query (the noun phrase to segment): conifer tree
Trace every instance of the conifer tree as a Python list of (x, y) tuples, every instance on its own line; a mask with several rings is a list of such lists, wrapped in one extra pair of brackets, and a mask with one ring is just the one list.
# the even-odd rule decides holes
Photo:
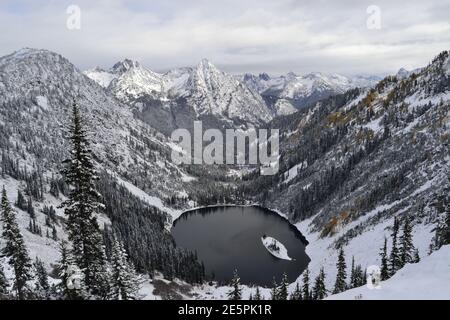
[(380, 269), (381, 275), (381, 280), (383, 281), (388, 279), (389, 277), (389, 270), (387, 252), (387, 240), (385, 237), (384, 241), (384, 245), (383, 248), (380, 253), (381, 261), (381, 271)]
[(59, 276), (61, 277), (61, 282), (59, 286), (63, 299), (72, 300), (83, 300), (89, 298), (85, 285), (84, 280), (84, 274), (78, 267), (74, 260), (68, 247), (66, 242), (63, 240), (60, 244), (60, 259), (58, 263)]
[(289, 282), (286, 274), (285, 272), (282, 276), (282, 279), (280, 285), (278, 289), (278, 299), (276, 300), (287, 300), (288, 296), (288, 288)]
[(52, 239), (55, 241), (59, 240), (58, 239), (56, 227), (53, 225), (52, 228)]
[(355, 260), (353, 255), (352, 257), (352, 261), (350, 275), (350, 288), (354, 288), (353, 283), (354, 285), (355, 279)]
[(112, 298), (116, 300), (134, 300), (138, 299), (138, 292), (140, 288), (140, 280), (138, 276), (135, 272), (134, 267), (128, 260), (128, 256), (121, 242), (116, 239), (113, 246), (111, 258), (112, 272), (111, 276)]
[(353, 273), (354, 273), (353, 278), (350, 284), (350, 287), (353, 288), (359, 287), (365, 284), (365, 277), (364, 272), (362, 266), (358, 264), (359, 265), (355, 265)]
[(327, 295), (327, 293), (325, 283), (325, 273), (323, 267), (320, 270), (319, 275), (316, 277), (314, 286), (313, 291), (313, 296), (314, 300), (324, 300)]
[(303, 300), (310, 300), (310, 292), (309, 288), (310, 284), (309, 274), (309, 270), (308, 268), (304, 271), (303, 276), (303, 281), (302, 292), (302, 296)]
[(302, 293), (298, 282), (297, 281), (296, 286), (293, 292), (290, 297), (290, 300), (302, 300)]
[(240, 277), (239, 277), (237, 269), (235, 269), (233, 275), (230, 285), (232, 287), (232, 291), (231, 289), (228, 294), (229, 300), (241, 300), (242, 298), (242, 289), (240, 286)]
[(38, 299), (43, 300), (48, 300), (50, 297), (50, 287), (47, 273), (43, 262), (37, 257), (34, 263), (35, 273), (36, 271), (36, 277), (35, 294)]
[(430, 254), (434, 251), (438, 250), (444, 245), (450, 244), (450, 197), (440, 196), (434, 205), (438, 214), (438, 221), (437, 225), (435, 229), (435, 234), (432, 239), (432, 243), (430, 245), (428, 254)]
[(259, 287), (257, 287), (256, 290), (254, 297), (254, 300), (262, 300), (262, 298)]
[(278, 287), (275, 277), (273, 277), (272, 287), (271, 294), (271, 300), (278, 300)]
[(394, 221), (393, 231), (391, 235), (392, 237), (392, 247), (389, 262), (389, 275), (392, 276), (401, 268), (401, 257), (398, 246), (398, 242), (399, 222), (397, 218), (395, 216)]
[(415, 248), (412, 241), (412, 228), (411, 223), (409, 217), (406, 217), (404, 222), (403, 229), (403, 233), (401, 237), (401, 248), (400, 252), (401, 260), (401, 264), (402, 268), (405, 264), (411, 263), (413, 261)]
[(345, 256), (343, 248), (341, 248), (339, 253), (338, 260), (337, 265), (336, 263), (337, 269), (337, 275), (333, 292), (335, 294), (345, 291), (347, 287), (346, 280), (347, 275), (346, 271), (346, 267)]
[(95, 295), (100, 298), (106, 298), (109, 293), (109, 288), (106, 256), (104, 249), (102, 236), (97, 222), (96, 215), (104, 208), (103, 204), (99, 202), (100, 196), (95, 187), (95, 181), (98, 180), (92, 158), (92, 153), (88, 139), (86, 130), (84, 129), (77, 105), (74, 102), (72, 112), (72, 123), (69, 128), (69, 137), (71, 153), (69, 158), (62, 163), (66, 166), (62, 172), (65, 178), (67, 184), (71, 185), (71, 189), (67, 200), (63, 202), (61, 206), (65, 208), (65, 213), (68, 217), (67, 222), (68, 237), (72, 245), (72, 256), (79, 269), (84, 272), (84, 282), (87, 288)]
[(2, 193), (1, 205), (3, 228), (2, 235), (6, 243), (2, 251), (2, 254), (7, 257), (7, 261), (14, 271), (14, 287), (16, 291), (17, 297), (20, 300), (26, 299), (31, 291), (27, 284), (28, 281), (32, 280), (32, 275), (31, 271), (32, 267), (30, 259), (26, 248), (25, 243), (16, 220), (15, 213), (11, 207), (7, 197), (4, 187)]
[(9, 289), (8, 291), (9, 285), (9, 284), (4, 272), (3, 267), (0, 263), (0, 300), (4, 300), (8, 299), (9, 293)]
[(420, 258), (419, 251), (416, 247), (414, 251), (412, 263), (418, 263), (420, 262)]
[(18, 208), (22, 210), (26, 210), (27, 208), (27, 202), (21, 191), (18, 189), (17, 199), (15, 204)]
[(442, 236), (442, 245), (449, 245), (450, 243), (450, 196), (447, 200), (446, 209), (446, 214), (445, 219), (444, 228)]

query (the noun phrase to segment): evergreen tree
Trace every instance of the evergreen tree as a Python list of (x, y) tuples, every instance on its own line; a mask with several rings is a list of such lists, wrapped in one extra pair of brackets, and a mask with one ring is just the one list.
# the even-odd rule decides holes
[(65, 241), (61, 241), (60, 246), (60, 259), (58, 263), (59, 276), (61, 277), (61, 282), (59, 286), (63, 298), (69, 300), (81, 300), (89, 298), (85, 285), (84, 280), (84, 274), (77, 266)]
[(36, 280), (35, 293), (37, 298), (41, 300), (48, 300), (50, 297), (50, 287), (48, 279), (48, 277), (44, 264), (37, 256), (36, 259), (34, 263), (34, 266), (36, 274)]
[(27, 212), (30, 216), (30, 218), (34, 220), (35, 218), (35, 214), (33, 204), (31, 197), (29, 197), (27, 203)]
[(320, 271), (318, 276), (316, 277), (314, 286), (313, 291), (313, 296), (314, 300), (322, 300), (326, 298), (327, 294), (325, 283), (325, 273), (323, 267), (322, 267)]
[(346, 267), (345, 256), (343, 248), (341, 248), (339, 253), (338, 260), (337, 265), (336, 263), (337, 269), (337, 275), (336, 279), (333, 293), (336, 294), (345, 291), (347, 287), (346, 280), (347, 275), (346, 271)]
[(12, 209), (8, 200), (5, 189), (3, 189), (1, 203), (3, 230), (2, 235), (5, 240), (6, 244), (2, 251), (2, 254), (7, 257), (8, 262), (14, 271), (14, 287), (16, 291), (18, 300), (22, 300), (27, 298), (31, 291), (27, 285), (27, 282), (32, 279), (31, 271), (32, 267), (30, 259), (26, 248), (25, 243), (16, 220), (15, 213)]
[(391, 235), (392, 237), (392, 247), (389, 262), (389, 275), (392, 276), (401, 268), (401, 256), (399, 250), (397, 240), (398, 242), (399, 222), (397, 218), (395, 216), (394, 221), (393, 231)]
[(352, 260), (350, 276), (350, 288), (354, 288), (353, 283), (354, 285), (355, 279), (355, 261), (354, 256), (352, 256)]
[(27, 210), (27, 202), (21, 191), (18, 189), (17, 199), (15, 204), (19, 209), (23, 210)]
[(297, 281), (295, 289), (291, 295), (290, 298), (290, 300), (302, 300), (302, 293), (298, 282)]
[(434, 251), (438, 250), (444, 245), (450, 244), (450, 197), (443, 196), (439, 196), (434, 206), (438, 215), (438, 221), (437, 225), (435, 229), (435, 234), (432, 239), (432, 243), (430, 245), (428, 254), (430, 254)]
[(262, 298), (259, 287), (257, 287), (256, 290), (254, 297), (254, 300), (258, 300), (256, 301), (262, 300)]
[(55, 241), (59, 240), (58, 239), (56, 227), (53, 225), (52, 228), (52, 239)]
[(275, 277), (273, 277), (273, 280), (271, 294), (271, 300), (278, 300), (278, 286), (276, 282)]
[(409, 217), (406, 217), (404, 222), (403, 229), (403, 233), (401, 237), (401, 248), (400, 252), (401, 256), (401, 266), (405, 266), (404, 265), (412, 262), (413, 261), (415, 248), (412, 241), (412, 228), (411, 223)]
[(278, 289), (278, 300), (287, 300), (288, 296), (288, 288), (289, 282), (286, 273), (284, 273), (282, 277), (282, 279), (280, 285)]
[(7, 279), (4, 273), (3, 267), (0, 263), (0, 300), (4, 300), (8, 299), (9, 294), (8, 287), (9, 289), (9, 284)]
[(229, 291), (228, 296), (230, 300), (241, 300), (242, 296), (242, 290), (240, 286), (240, 278), (239, 278), (237, 269), (235, 269), (230, 285), (232, 288), (233, 289)]
[(446, 209), (446, 213), (444, 226), (442, 234), (442, 245), (449, 245), (450, 243), (450, 196), (447, 200)]
[(381, 280), (383, 281), (388, 279), (389, 277), (389, 270), (387, 252), (387, 240), (385, 237), (383, 248), (380, 253), (381, 261)]
[(303, 281), (302, 292), (302, 296), (303, 300), (310, 300), (310, 292), (309, 288), (310, 284), (309, 274), (309, 270), (308, 268), (304, 271), (303, 276)]
[(140, 280), (138, 276), (135, 272), (134, 267), (128, 260), (128, 256), (121, 242), (116, 239), (112, 250), (111, 261), (112, 269), (111, 282), (113, 299), (118, 300), (134, 300), (138, 299), (138, 292), (140, 288)]
[(362, 286), (366, 283), (364, 272), (362, 266), (358, 264), (359, 265), (356, 265), (354, 269), (354, 273), (353, 280), (350, 285), (353, 289), (354, 288)]
[(420, 262), (420, 258), (419, 251), (416, 247), (414, 251), (412, 263), (418, 263)]
[(109, 294), (109, 288), (106, 256), (104, 249), (102, 236), (97, 222), (96, 215), (104, 206), (99, 202), (100, 196), (95, 187), (95, 182), (98, 178), (95, 171), (90, 144), (87, 137), (87, 133), (83, 126), (77, 105), (74, 102), (72, 113), (72, 123), (69, 128), (71, 149), (70, 158), (64, 161), (65, 168), (62, 172), (66, 178), (66, 183), (72, 186), (67, 200), (61, 204), (65, 209), (65, 213), (68, 217), (67, 222), (68, 237), (72, 244), (72, 252), (73, 258), (79, 269), (83, 271), (85, 285), (93, 294), (100, 298), (106, 298)]

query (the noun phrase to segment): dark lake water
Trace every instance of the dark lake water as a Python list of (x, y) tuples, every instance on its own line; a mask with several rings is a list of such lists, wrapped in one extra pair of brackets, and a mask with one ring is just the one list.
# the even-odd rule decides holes
[[(271, 286), (273, 277), (279, 282), (284, 271), (292, 283), (307, 267), (310, 260), (305, 252), (306, 240), (298, 230), (285, 219), (274, 212), (260, 207), (229, 207), (202, 208), (184, 213), (180, 218), (175, 221), (171, 232), (178, 246), (197, 252), (199, 260), (203, 261), (208, 276), (214, 275), (214, 279), (218, 281), (227, 282), (232, 278), (233, 270), (237, 268), (242, 283), (266, 286)], [(263, 235), (273, 237), (284, 244), (292, 261), (278, 259), (268, 252), (260, 240)]]

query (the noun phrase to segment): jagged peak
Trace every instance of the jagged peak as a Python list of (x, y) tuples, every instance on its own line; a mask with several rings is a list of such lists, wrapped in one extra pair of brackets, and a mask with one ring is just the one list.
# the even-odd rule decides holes
[(122, 74), (126, 72), (131, 69), (138, 68), (141, 66), (139, 62), (127, 58), (123, 60), (118, 62), (111, 68), (111, 72), (116, 73)]
[(267, 81), (271, 79), (271, 78), (267, 73), (263, 72), (264, 73), (260, 73), (258, 77), (262, 80), (265, 81)]
[(197, 70), (204, 70), (202, 71), (209, 70), (213, 70), (215, 71), (219, 69), (206, 58), (204, 58), (198, 63), (197, 68)]

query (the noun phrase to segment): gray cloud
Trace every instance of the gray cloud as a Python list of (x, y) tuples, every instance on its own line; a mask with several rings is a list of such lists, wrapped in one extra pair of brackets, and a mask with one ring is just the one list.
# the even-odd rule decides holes
[[(440, 51), (450, 49), (450, 26), (448, 15), (450, 4), (438, 0), (398, 2), (394, 1), (344, 1), (246, 0), (225, 0), (221, 1), (189, 0), (148, 1), (124, 0), (95, 1), (81, 0), (61, 1), (3, 0), (0, 4), (0, 55), (4, 55), (23, 47), (45, 48), (63, 54), (82, 69), (99, 66), (108, 67), (118, 60), (127, 57), (139, 60), (153, 70), (165, 70), (171, 67), (196, 64), (201, 58), (206, 57), (226, 70), (232, 72), (255, 72), (266, 71), (272, 73), (322, 71), (327, 72), (380, 74), (396, 72), (400, 67), (413, 68), (424, 65)], [(81, 7), (81, 30), (71, 31), (66, 28), (66, 9), (71, 3)], [(367, 7), (374, 4), (381, 8), (381, 30), (370, 30), (366, 28)]]

